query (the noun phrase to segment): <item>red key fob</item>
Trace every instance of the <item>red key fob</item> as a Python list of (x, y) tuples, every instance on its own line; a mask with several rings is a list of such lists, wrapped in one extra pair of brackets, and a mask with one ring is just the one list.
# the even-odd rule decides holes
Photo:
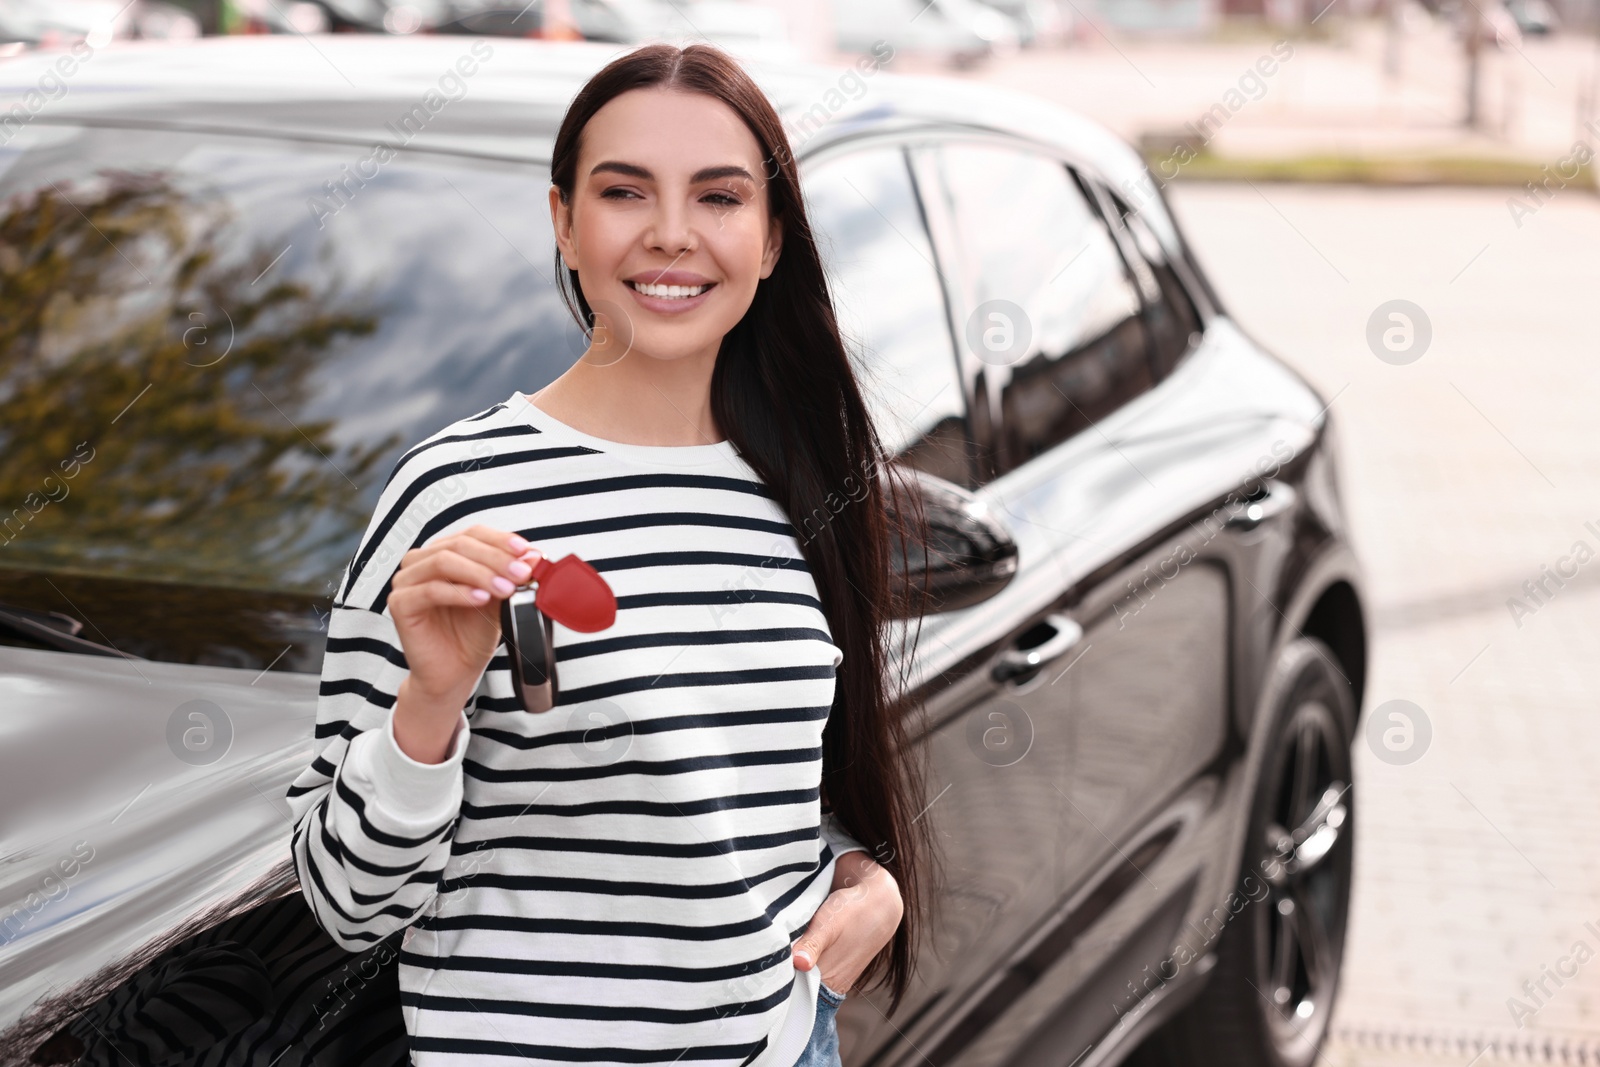
[(536, 604), (546, 614), (569, 628), (582, 632), (597, 632), (608, 628), (615, 622), (616, 602), (613, 592), (602, 576), (587, 562), (572, 553), (555, 562), (543, 557), (534, 565), (530, 581), (538, 584)]
[(544, 712), (552, 708), (558, 695), (552, 620), (581, 632), (596, 632), (610, 627), (615, 621), (616, 599), (607, 582), (590, 564), (571, 553), (556, 562), (542, 556), (534, 565), (529, 580), (536, 588), (521, 588), (501, 603), (501, 624), (512, 675), (514, 693), (528, 712)]

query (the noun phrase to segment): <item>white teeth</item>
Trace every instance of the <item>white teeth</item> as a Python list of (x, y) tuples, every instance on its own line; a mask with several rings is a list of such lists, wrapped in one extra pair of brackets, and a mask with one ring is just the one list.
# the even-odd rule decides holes
[(632, 287), (643, 295), (657, 298), (680, 299), (697, 296), (708, 289), (710, 285), (692, 286), (682, 286), (660, 285), (636, 282), (631, 282)]

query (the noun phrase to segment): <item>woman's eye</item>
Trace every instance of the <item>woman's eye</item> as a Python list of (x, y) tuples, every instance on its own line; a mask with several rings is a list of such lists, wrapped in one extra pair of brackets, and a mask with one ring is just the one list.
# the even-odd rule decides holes
[(632, 190), (620, 187), (612, 187), (605, 190), (600, 194), (602, 198), (611, 199), (623, 199), (637, 196)]
[(712, 193), (703, 198), (705, 202), (711, 203), (717, 206), (727, 206), (729, 207), (738, 206), (742, 203), (738, 198), (730, 194), (724, 193)]

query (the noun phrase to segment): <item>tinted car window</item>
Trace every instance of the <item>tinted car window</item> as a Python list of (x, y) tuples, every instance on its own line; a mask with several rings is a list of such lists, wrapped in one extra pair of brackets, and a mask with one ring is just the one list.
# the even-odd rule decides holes
[(1112, 200), (1128, 230), (1137, 253), (1152, 270), (1160, 294), (1147, 302), (1146, 319), (1150, 332), (1156, 376), (1165, 377), (1198, 340), (1201, 327), (1199, 312), (1152, 229), (1145, 218), (1113, 195)]
[(915, 188), (902, 150), (883, 146), (822, 163), (807, 175), (806, 200), (828, 275), (840, 326), (884, 444), (908, 465), (965, 486), (971, 484), (970, 438), (944, 294)]
[(1056, 161), (1021, 150), (983, 144), (949, 143), (933, 151), (956, 226), (962, 268), (973, 302), (966, 340), (999, 384), (1002, 423), (997, 429), (997, 474), (1013, 468), (1096, 422), (1153, 384), (1138, 292), (1112, 236), (1069, 169)]
[[(30, 126), (0, 154), (0, 602), (85, 615), (124, 651), (180, 661), (251, 665), (264, 654), (246, 625), (230, 638), (215, 635), (233, 599), (209, 596), (185, 621), (164, 596), (184, 587), (284, 595), (256, 612), (303, 612), (307, 598), (329, 598), (399, 454), (451, 422), (554, 379), (583, 350), (582, 338), (550, 284), (552, 252), (543, 167), (402, 151), (379, 164), (370, 145), (327, 145), (156, 131)], [(129, 584), (116, 604), (97, 611), (60, 583), (92, 578)], [(321, 646), (299, 648), (279, 668), (316, 670)]]

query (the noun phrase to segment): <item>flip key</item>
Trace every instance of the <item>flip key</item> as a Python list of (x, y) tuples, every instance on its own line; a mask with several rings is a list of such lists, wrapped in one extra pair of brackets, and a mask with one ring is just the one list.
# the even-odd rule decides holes
[(541, 557), (534, 565), (528, 582), (501, 603), (502, 634), (510, 663), (514, 691), (525, 710), (534, 713), (548, 711), (556, 701), (559, 690), (556, 676), (553, 621), (580, 632), (595, 632), (609, 628), (615, 622), (616, 598), (603, 577), (588, 563), (572, 553), (556, 561)]

